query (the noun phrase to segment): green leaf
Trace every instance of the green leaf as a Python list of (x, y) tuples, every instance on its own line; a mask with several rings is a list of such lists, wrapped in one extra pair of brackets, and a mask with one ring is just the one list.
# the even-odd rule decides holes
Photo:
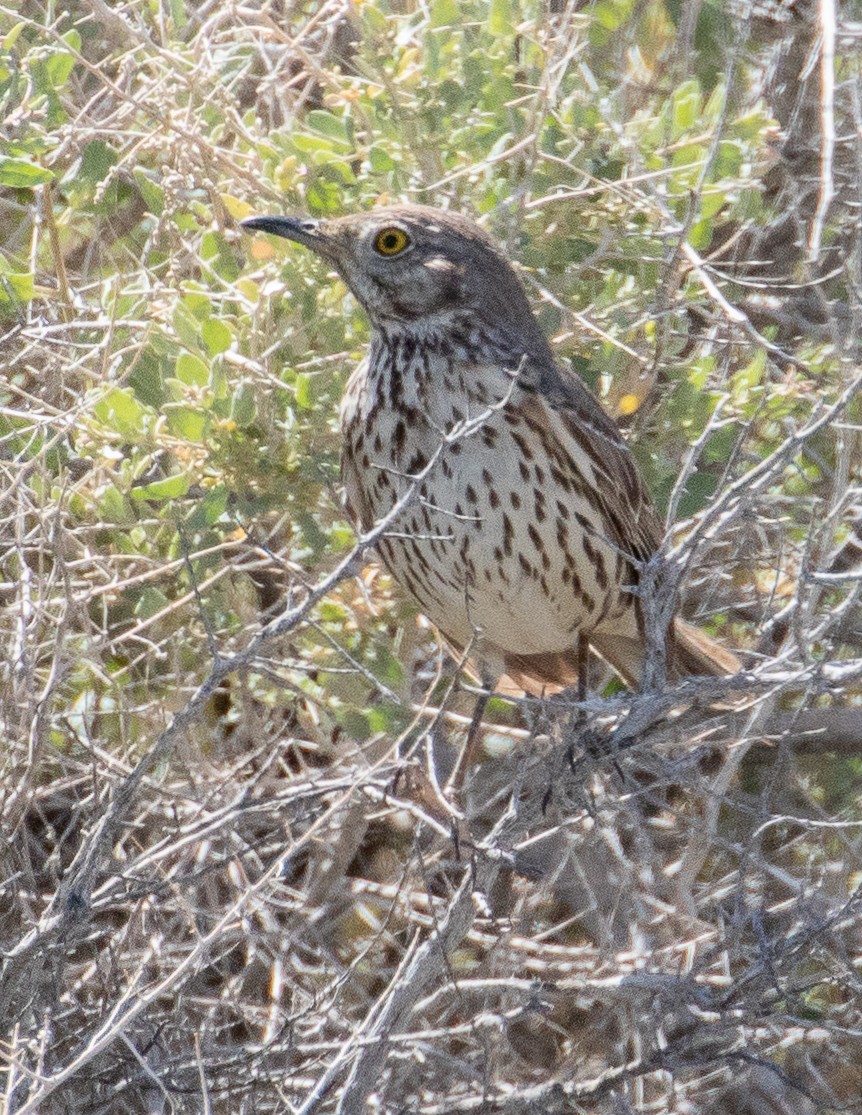
[(727, 201), (727, 196), (722, 190), (716, 190), (711, 192), (704, 192), (701, 197), (700, 202), (700, 210), (702, 219), (708, 219), (716, 215), (723, 207)]
[(20, 34), (27, 25), (27, 21), (21, 21), (13, 26), (5, 36), (2, 41), (2, 49), (7, 52), (13, 49)]
[(160, 216), (163, 212), (165, 199), (164, 190), (154, 182), (148, 173), (143, 168), (135, 168), (133, 172), (138, 189), (149, 212), (156, 216)]
[(142, 591), (134, 609), (134, 616), (139, 619), (147, 619), (167, 608), (170, 603), (169, 598), (158, 589), (147, 585)]
[(631, 0), (600, 0), (595, 5), (592, 12), (593, 17), (601, 27), (609, 31), (617, 30), (626, 20), (630, 13), (632, 5)]
[(233, 335), (230, 329), (221, 320), (209, 319), (201, 325), (201, 335), (209, 353), (214, 356), (228, 350), (233, 340)]
[(178, 337), (187, 348), (193, 349), (198, 347), (200, 325), (194, 315), (183, 302), (178, 302), (172, 316), (173, 325)]
[(0, 186), (15, 188), (31, 188), (51, 181), (55, 178), (52, 172), (23, 159), (0, 157)]
[(703, 108), (703, 118), (711, 123), (716, 123), (720, 118), (723, 111), (727, 97), (726, 90), (724, 82), (719, 82), (712, 91)]
[[(219, 276), (230, 282), (239, 277), (239, 271), (236, 254), (232, 247), (218, 231), (208, 231), (201, 239), (201, 257), (208, 262)], [(207, 302), (206, 311), (208, 317), (211, 307)]]
[(315, 518), (305, 510), (298, 510), (296, 514), (296, 523), (301, 533), (303, 541), (309, 548), (315, 558), (327, 548), (327, 537), (323, 532)]
[(739, 436), (739, 430), (732, 424), (715, 431), (710, 437), (704, 451), (704, 460), (724, 464), (728, 461)]
[(0, 267), (0, 306), (13, 306), (28, 302), (34, 297), (35, 290), (34, 277), (31, 273), (6, 271)]
[(93, 185), (103, 182), (118, 161), (117, 153), (106, 142), (100, 139), (90, 141), (84, 148), (77, 171), (70, 171), (71, 184), (80, 181)]
[(699, 251), (707, 249), (711, 243), (713, 232), (713, 223), (709, 220), (701, 220), (693, 223), (692, 227), (688, 236), (688, 240), (692, 247)]
[(186, 494), (191, 484), (190, 478), (184, 474), (179, 474), (158, 480), (146, 485), (137, 486), (131, 489), (130, 496), (137, 500), (169, 500), (178, 498)]
[(339, 190), (335, 183), (324, 181), (319, 176), (312, 181), (307, 190), (307, 199), (311, 210), (326, 213), (336, 212), (339, 208), (341, 199)]
[(162, 409), (172, 432), (181, 437), (194, 442), (200, 442), (204, 440), (209, 428), (209, 415), (200, 409), (193, 408), (181, 403), (166, 403)]
[(310, 154), (321, 151), (333, 152), (334, 148), (333, 143), (328, 139), (321, 136), (311, 136), (300, 133), (292, 136), (291, 141), (296, 150), (303, 154)]
[(104, 522), (120, 525), (132, 525), (136, 520), (123, 494), (113, 485), (106, 489), (99, 500), (99, 514)]
[(107, 426), (125, 437), (137, 440), (146, 432), (148, 412), (135, 396), (132, 391), (126, 388), (114, 388), (92, 408), (94, 416)]
[(308, 127), (315, 131), (327, 136), (346, 146), (350, 146), (352, 141), (350, 137), (347, 119), (323, 110), (312, 110), (307, 114), (306, 121)]
[(430, 17), (431, 27), (437, 27), (448, 26), (459, 23), (459, 17), (458, 6), (455, 0), (434, 0), (431, 6)]
[(718, 176), (725, 177), (737, 177), (742, 171), (744, 160), (743, 151), (739, 143), (732, 141), (725, 141), (719, 144), (713, 172)]
[(760, 136), (769, 123), (763, 112), (758, 110), (735, 120), (732, 126), (733, 135), (741, 139), (752, 140)]
[(685, 519), (702, 509), (717, 489), (720, 473), (715, 473), (699, 470), (694, 473), (687, 481), (678, 506), (678, 515), (680, 519)]
[(318, 613), (322, 622), (340, 624), (344, 623), (348, 616), (347, 609), (342, 605), (332, 601), (323, 600), (318, 606)]
[(297, 405), (304, 409), (309, 409), (313, 406), (313, 402), (310, 377), (302, 373), (296, 375), (295, 388), (295, 396)]
[(369, 161), (372, 171), (379, 173), (387, 172), (393, 170), (397, 165), (394, 159), (379, 145), (374, 145), (369, 152)]
[(491, 0), (487, 24), (490, 33), (496, 35), (505, 35), (510, 33), (512, 29), (512, 12), (510, 0)]
[(239, 428), (246, 428), (254, 422), (256, 415), (256, 402), (254, 390), (250, 383), (240, 383), (235, 390), (231, 401), (230, 416)]
[(230, 493), (226, 485), (219, 485), (207, 492), (202, 498), (198, 500), (186, 521), (186, 525), (189, 530), (200, 530), (214, 525), (224, 514), (227, 508)]
[(332, 547), (337, 550), (346, 550), (354, 545), (356, 537), (354, 531), (349, 527), (345, 525), (337, 525), (330, 529), (330, 542)]
[(766, 368), (766, 350), (761, 348), (756, 351), (753, 358), (748, 364), (733, 375), (731, 382), (734, 401), (738, 404), (744, 404), (749, 401), (751, 391), (761, 385)]
[(190, 353), (183, 353), (177, 359), (175, 368), (176, 376), (183, 383), (193, 386), (208, 386), (210, 382), (210, 370), (207, 364), (200, 358)]
[(186, 28), (188, 21), (184, 0), (169, 0), (170, 11), (174, 26), (174, 30), (176, 34), (181, 34)]
[(350, 165), (346, 161), (339, 159), (328, 161), (321, 169), (321, 173), (325, 173), (331, 175), (336, 174), (343, 184), (348, 185), (355, 184), (357, 180)]
[(166, 362), (163, 358), (157, 336), (155, 342), (146, 345), (135, 353), (128, 371), (127, 383), (142, 404), (157, 410), (165, 400), (165, 374), (167, 370)]
[(212, 308), (211, 293), (207, 290), (194, 288), (191, 280), (186, 288), (182, 303), (197, 322), (202, 322), (209, 318)]
[(75, 57), (66, 51), (53, 53), (46, 61), (45, 68), (47, 76), (54, 89), (59, 89), (66, 83), (75, 65)]
[(677, 140), (686, 132), (692, 129), (699, 120), (701, 103), (700, 84), (696, 79), (691, 79), (682, 83), (674, 90), (671, 100), (671, 129), (672, 139)]

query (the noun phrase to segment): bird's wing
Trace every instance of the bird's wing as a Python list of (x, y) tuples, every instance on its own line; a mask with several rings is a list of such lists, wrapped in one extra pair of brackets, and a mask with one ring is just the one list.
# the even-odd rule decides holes
[(343, 489), (343, 505), (349, 519), (358, 533), (364, 534), (371, 530), (374, 525), (374, 516), (365, 491), (361, 476), (356, 466), (354, 456), (343, 447), (340, 460), (340, 466)]
[(586, 458), (593, 475), (595, 500), (606, 524), (608, 541), (636, 563), (647, 562), (661, 545), (664, 535), (663, 524), (649, 496), (636, 461), (614, 422), (584, 384), (577, 378), (549, 362), (527, 367), (521, 383), (530, 405), (538, 411), (544, 410), (543, 421), (557, 427), (561, 437), (573, 446), (568, 456), (575, 468), (577, 457)]

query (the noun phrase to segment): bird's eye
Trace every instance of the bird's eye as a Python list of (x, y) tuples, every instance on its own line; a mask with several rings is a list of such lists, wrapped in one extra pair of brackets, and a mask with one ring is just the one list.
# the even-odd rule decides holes
[(399, 254), (412, 244), (410, 238), (403, 230), (396, 228), (386, 228), (377, 235), (374, 241), (375, 250), (380, 254), (389, 257)]

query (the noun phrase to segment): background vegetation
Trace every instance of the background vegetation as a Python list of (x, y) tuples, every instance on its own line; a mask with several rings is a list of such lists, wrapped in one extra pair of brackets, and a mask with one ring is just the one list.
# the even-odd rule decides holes
[[(862, 687), (859, 352), (862, 113), (858, 81), (862, 9), (825, 0), (596, 0), (590, 3), (525, 0), (80, 0), (76, 3), (0, 2), (0, 697), (0, 1049), (5, 1112), (669, 1112), (804, 1113), (862, 1108), (860, 950)], [(470, 779), (462, 821), (440, 791), (474, 701), (447, 652), (356, 542), (338, 503), (337, 398), (367, 339), (368, 325), (342, 286), (300, 248), (240, 234), (236, 220), (260, 212), (340, 213), (402, 198), (448, 206), (479, 216), (518, 261), (561, 360), (589, 382), (626, 428), (658, 503), (676, 525), (668, 543), (687, 614), (747, 653), (743, 680), (631, 697), (607, 679), (578, 714), (563, 703), (491, 702), (485, 760)], [(742, 692), (748, 707), (706, 707)]]

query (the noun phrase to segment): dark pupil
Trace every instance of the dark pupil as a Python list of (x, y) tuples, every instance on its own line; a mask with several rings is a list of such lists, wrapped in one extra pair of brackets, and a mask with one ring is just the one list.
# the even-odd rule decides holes
[(398, 247), (399, 239), (396, 234), (392, 233), (385, 236), (383, 241), (384, 247), (388, 250), (394, 250)]

